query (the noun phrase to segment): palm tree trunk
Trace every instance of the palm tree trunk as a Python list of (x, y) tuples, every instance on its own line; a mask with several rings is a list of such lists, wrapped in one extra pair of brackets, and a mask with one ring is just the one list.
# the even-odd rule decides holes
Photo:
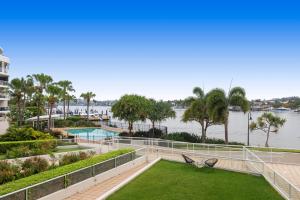
[(52, 119), (52, 114), (53, 104), (49, 104), (49, 117), (48, 128), (49, 132), (52, 126), (51, 117)]
[(206, 141), (206, 131), (205, 124), (203, 123), (201, 123), (202, 133), (201, 139), (202, 143), (205, 143)]
[(89, 108), (90, 104), (89, 106), (90, 102), (88, 100), (87, 102), (87, 120), (89, 120)]
[(18, 118), (17, 123), (19, 127), (21, 124), (22, 117), (21, 108), (21, 102), (18, 102)]
[(64, 120), (66, 119), (66, 109), (65, 111), (66, 105), (66, 101), (64, 97), (63, 102), (63, 108)]
[(128, 125), (129, 132), (129, 136), (132, 137), (132, 122), (128, 122), (129, 126)]
[(225, 144), (228, 144), (228, 119), (226, 119), (224, 124), (225, 130)]
[(152, 121), (152, 138), (154, 138), (155, 132), (155, 123), (156, 122)]
[(37, 105), (37, 130), (40, 130), (40, 106), (38, 102)]
[(267, 137), (265, 145), (265, 147), (269, 147), (268, 141), (269, 143), (270, 130), (271, 127), (269, 126), (267, 133)]
[(67, 119), (69, 116), (69, 111), (70, 113), (69, 108), (70, 104), (70, 100), (67, 100)]
[(26, 95), (24, 92), (23, 102), (22, 113), (21, 120), (21, 124), (24, 124), (22, 123), (26, 120), (24, 120), (25, 116), (24, 117), (25, 113), (26, 101)]

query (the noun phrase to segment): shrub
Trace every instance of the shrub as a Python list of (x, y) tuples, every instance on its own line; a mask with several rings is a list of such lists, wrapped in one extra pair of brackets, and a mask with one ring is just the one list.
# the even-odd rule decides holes
[(55, 127), (61, 128), (66, 127), (95, 127), (99, 125), (95, 125), (92, 121), (87, 121), (86, 119), (82, 119), (79, 117), (72, 117), (70, 118), (69, 118), (65, 120), (61, 119), (57, 120), (54, 121)]
[(79, 152), (79, 156), (80, 160), (83, 160), (88, 158), (89, 156), (89, 154), (85, 152)]
[(75, 122), (74, 122), (70, 120), (67, 120), (59, 119), (54, 121), (54, 126), (58, 128), (67, 127), (73, 127), (75, 126)]
[(29, 141), (16, 141), (4, 142), (0, 142), (0, 153), (4, 154), (6, 152), (18, 147), (25, 146), (29, 148), (31, 150), (41, 150), (44, 152), (48, 152), (55, 149), (57, 145), (57, 141), (55, 140), (33, 140)]
[(197, 143), (201, 143), (201, 137), (197, 135), (188, 133), (186, 132), (178, 132), (174, 133), (171, 133), (163, 136), (162, 139), (172, 140), (186, 142)]
[[(196, 143), (202, 143), (201, 137), (200, 135), (192, 134), (185, 132), (177, 132), (175, 133), (171, 133), (163, 136), (162, 139), (172, 140), (185, 142)], [(225, 142), (223, 139), (211, 138), (206, 138), (206, 143), (209, 144), (225, 144)], [(229, 142), (230, 145), (244, 145), (243, 143), (235, 142)]]
[(3, 135), (0, 136), (0, 141), (16, 141), (35, 140), (44, 140), (53, 139), (53, 137), (48, 133), (46, 133), (34, 130), (33, 128), (24, 127), (22, 128), (10, 127), (7, 131), (7, 133)]
[(43, 158), (37, 157), (32, 157), (34, 158), (29, 158), (24, 161), (22, 165), (23, 173), (25, 176), (29, 176), (30, 175), (39, 173), (43, 171), (45, 171), (49, 168), (49, 164), (47, 160)]
[(83, 119), (79, 116), (71, 116), (66, 119), (73, 122), (77, 122)]
[(11, 150), (7, 150), (6, 154), (6, 158), (10, 159), (14, 158), (25, 157), (31, 156), (33, 153), (29, 148), (28, 146), (20, 146), (18, 147), (12, 148)]
[(0, 161), (0, 184), (4, 184), (4, 183), (12, 181), (16, 179), (18, 175), (18, 171), (19, 171), (18, 167), (14, 165), (9, 163), (6, 161)]
[[(160, 138), (164, 135), (162, 131), (160, 129), (156, 129), (155, 127), (154, 132), (154, 136), (153, 133), (153, 129), (151, 129), (148, 131), (138, 131), (133, 133), (132, 137), (147, 137), (145, 138), (151, 137), (156, 138)], [(122, 132), (118, 135), (120, 136), (129, 137), (129, 133), (127, 132)]]
[(74, 124), (78, 127), (96, 127), (97, 125), (91, 121), (87, 121), (87, 120), (82, 119), (78, 121)]

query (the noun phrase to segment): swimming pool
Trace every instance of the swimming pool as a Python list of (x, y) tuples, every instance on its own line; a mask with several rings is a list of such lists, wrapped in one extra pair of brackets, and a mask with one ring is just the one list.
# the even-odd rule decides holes
[(71, 129), (65, 130), (69, 133), (77, 136), (84, 139), (90, 139), (94, 140), (97, 139), (101, 139), (109, 137), (117, 136), (118, 134), (118, 133), (98, 128), (84, 128), (82, 129)]

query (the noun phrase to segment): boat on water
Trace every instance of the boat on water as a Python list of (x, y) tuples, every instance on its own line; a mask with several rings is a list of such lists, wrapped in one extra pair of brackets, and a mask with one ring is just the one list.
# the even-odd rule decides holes
[(283, 107), (278, 107), (280, 108), (274, 108), (270, 111), (277, 112), (284, 112), (292, 110), (291, 109)]

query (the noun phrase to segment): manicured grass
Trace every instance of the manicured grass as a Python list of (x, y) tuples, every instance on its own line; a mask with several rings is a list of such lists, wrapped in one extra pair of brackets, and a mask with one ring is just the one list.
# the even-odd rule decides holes
[(0, 195), (3, 195), (30, 186), (56, 177), (61, 176), (66, 174), (83, 168), (88, 167), (101, 162), (133, 151), (133, 149), (120, 149), (122, 150), (118, 150), (103, 154), (94, 156), (88, 159), (79, 161), (78, 162), (63, 166), (39, 173), (25, 178), (19, 179), (15, 181), (9, 182), (0, 186)]
[(68, 152), (79, 151), (91, 149), (92, 150), (91, 148), (87, 147), (72, 147), (68, 148), (62, 148), (58, 149), (52, 153), (61, 153)]
[(158, 200), (178, 200), (182, 199), (187, 200), (282, 200), (283, 198), (265, 181), (263, 177), (259, 177), (246, 174), (238, 173), (215, 169), (203, 168), (200, 169), (190, 165), (167, 161), (160, 161), (160, 162), (108, 198), (110, 200), (125, 200), (129, 199), (134, 200)]

